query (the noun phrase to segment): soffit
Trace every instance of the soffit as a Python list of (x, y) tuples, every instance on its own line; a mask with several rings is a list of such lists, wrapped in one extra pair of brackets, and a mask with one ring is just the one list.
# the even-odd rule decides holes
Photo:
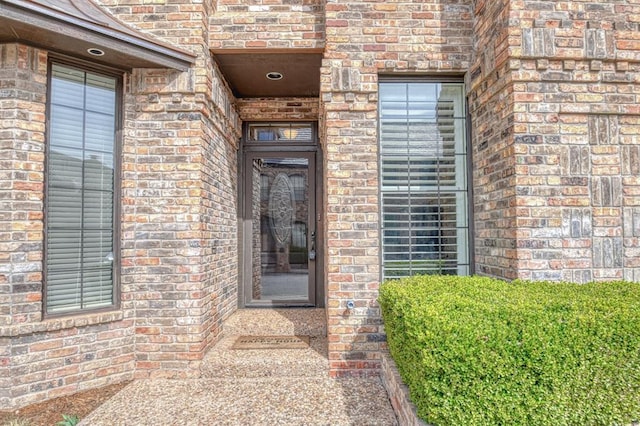
[[(139, 68), (172, 68), (186, 71), (195, 60), (195, 55), (158, 41), (121, 23), (90, 0), (0, 0), (0, 43), (19, 42), (93, 61), (126, 69)], [(102, 56), (93, 56), (86, 51), (90, 48), (98, 48), (106, 53)]]
[[(213, 56), (234, 94), (238, 98), (275, 97), (319, 97), (320, 81), (320, 70), (322, 58), (322, 51), (315, 49), (260, 50), (226, 50), (220, 49), (212, 52)], [(279, 80), (270, 80), (265, 76), (271, 72), (277, 72), (282, 74), (283, 78)]]

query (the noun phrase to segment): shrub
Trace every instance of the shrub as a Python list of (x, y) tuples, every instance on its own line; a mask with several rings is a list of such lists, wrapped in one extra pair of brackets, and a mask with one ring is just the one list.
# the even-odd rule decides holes
[(433, 425), (628, 425), (640, 417), (640, 284), (620, 282), (578, 284), (539, 282), (507, 282), (481, 277), (421, 276), (386, 282), (380, 287), (380, 301), (390, 351), (421, 418)]
[(75, 426), (79, 423), (80, 419), (76, 416), (74, 415), (70, 415), (62, 414), (63, 420), (56, 423), (56, 426)]

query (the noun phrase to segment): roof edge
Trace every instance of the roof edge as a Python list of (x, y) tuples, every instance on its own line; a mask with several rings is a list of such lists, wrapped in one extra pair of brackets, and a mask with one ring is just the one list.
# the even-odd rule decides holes
[(113, 26), (97, 20), (91, 21), (72, 14), (31, 1), (23, 0), (0, 0), (0, 17), (23, 23), (50, 31), (61, 32), (60, 23), (73, 29), (72, 34), (86, 32), (88, 37), (98, 42), (101, 40), (110, 44), (124, 43), (139, 54), (143, 51), (147, 52), (148, 60), (161, 66), (186, 71), (195, 61), (196, 55), (190, 52), (152, 38), (148, 35), (127, 26), (108, 14), (90, 0), (86, 1), (85, 5), (90, 4), (107, 19), (113, 22)]

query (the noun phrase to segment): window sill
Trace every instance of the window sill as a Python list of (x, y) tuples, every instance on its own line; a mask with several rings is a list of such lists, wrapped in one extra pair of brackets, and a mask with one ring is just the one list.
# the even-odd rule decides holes
[(109, 312), (102, 312), (90, 313), (66, 317), (55, 318), (47, 319), (37, 323), (26, 323), (0, 327), (0, 337), (15, 337), (35, 333), (49, 332), (79, 327), (83, 327), (117, 321), (124, 319), (124, 315), (122, 311), (111, 311)]

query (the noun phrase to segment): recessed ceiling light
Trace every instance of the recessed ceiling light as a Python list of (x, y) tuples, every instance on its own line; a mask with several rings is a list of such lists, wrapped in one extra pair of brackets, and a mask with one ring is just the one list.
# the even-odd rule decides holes
[(90, 48), (86, 51), (90, 54), (96, 56), (102, 56), (106, 53), (102, 50), (97, 48)]
[(280, 80), (283, 78), (283, 74), (279, 72), (273, 71), (266, 74), (267, 79), (272, 80)]

